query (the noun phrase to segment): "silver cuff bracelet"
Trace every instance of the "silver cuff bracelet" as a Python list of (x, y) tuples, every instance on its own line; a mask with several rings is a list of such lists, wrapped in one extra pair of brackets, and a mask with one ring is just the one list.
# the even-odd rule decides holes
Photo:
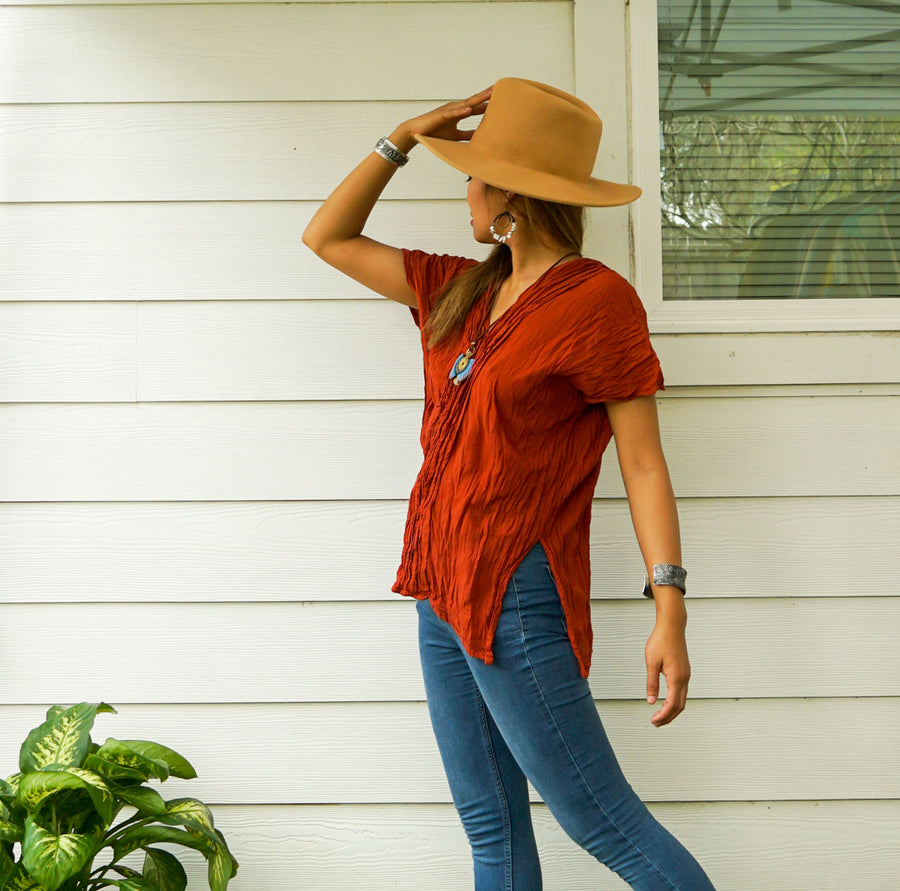
[(389, 139), (382, 137), (377, 141), (374, 151), (386, 160), (398, 167), (402, 167), (409, 161), (409, 157), (399, 150)]
[[(679, 566), (671, 564), (654, 564), (652, 584), (660, 586), (673, 586), (679, 588), (683, 594), (686, 593), (686, 570)], [(645, 574), (643, 593), (646, 597), (653, 598), (651, 583), (649, 579)]]

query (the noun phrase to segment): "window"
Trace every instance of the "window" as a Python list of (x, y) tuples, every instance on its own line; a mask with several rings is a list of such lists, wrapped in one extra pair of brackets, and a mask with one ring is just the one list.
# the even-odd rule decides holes
[[(900, 0), (657, 0), (655, 22), (650, 3), (631, 3), (636, 178), (645, 188), (658, 177), (659, 194), (639, 208), (637, 218), (639, 287), (655, 296), (654, 314), (660, 319), (713, 320), (712, 331), (768, 319), (771, 328), (900, 328), (900, 51)], [(649, 38), (657, 52), (645, 51)]]

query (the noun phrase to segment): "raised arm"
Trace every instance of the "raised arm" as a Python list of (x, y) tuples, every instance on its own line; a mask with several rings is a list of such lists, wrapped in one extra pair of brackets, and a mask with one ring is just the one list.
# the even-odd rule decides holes
[[(416, 298), (406, 280), (401, 250), (362, 235), (362, 231), (375, 203), (397, 169), (395, 165), (373, 152), (351, 172), (326, 200), (313, 217), (303, 234), (303, 242), (327, 263), (371, 289), (389, 298), (410, 306), (416, 306)], [(448, 103), (421, 116), (408, 120), (396, 128), (388, 139), (404, 154), (408, 154), (416, 144), (414, 134), (430, 135), (446, 139), (469, 140), (472, 131), (460, 131), (457, 124), (465, 118), (484, 113), (491, 90), (487, 89), (464, 100)]]
[[(606, 407), (616, 442), (617, 453), (637, 539), (650, 577), (654, 563), (681, 564), (680, 534), (676, 503), (660, 440), (656, 402), (652, 395), (621, 402), (607, 402)], [(656, 623), (644, 650), (648, 672), (647, 697), (652, 704), (658, 699), (660, 672), (666, 677), (667, 695), (664, 705), (650, 719), (656, 727), (672, 721), (685, 707), (690, 670), (685, 634), (687, 614), (682, 591), (676, 587), (654, 585), (652, 589), (656, 608)]]

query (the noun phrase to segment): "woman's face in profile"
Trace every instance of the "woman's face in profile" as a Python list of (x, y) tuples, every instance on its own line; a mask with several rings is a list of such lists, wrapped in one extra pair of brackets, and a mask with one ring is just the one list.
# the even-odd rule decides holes
[(469, 206), (474, 238), (478, 243), (494, 244), (490, 229), (491, 223), (496, 215), (504, 209), (503, 204), (502, 193), (479, 180), (469, 176), (468, 182), (467, 197)]

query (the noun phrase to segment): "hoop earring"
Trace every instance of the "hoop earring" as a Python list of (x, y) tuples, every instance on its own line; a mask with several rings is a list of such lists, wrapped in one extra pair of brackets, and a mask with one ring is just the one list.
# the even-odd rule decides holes
[[(507, 211), (504, 211), (496, 216), (490, 227), (490, 231), (494, 240), (502, 244), (506, 242), (516, 230), (516, 221), (512, 214)], [(497, 231), (500, 228), (507, 229), (505, 233), (501, 234)]]

